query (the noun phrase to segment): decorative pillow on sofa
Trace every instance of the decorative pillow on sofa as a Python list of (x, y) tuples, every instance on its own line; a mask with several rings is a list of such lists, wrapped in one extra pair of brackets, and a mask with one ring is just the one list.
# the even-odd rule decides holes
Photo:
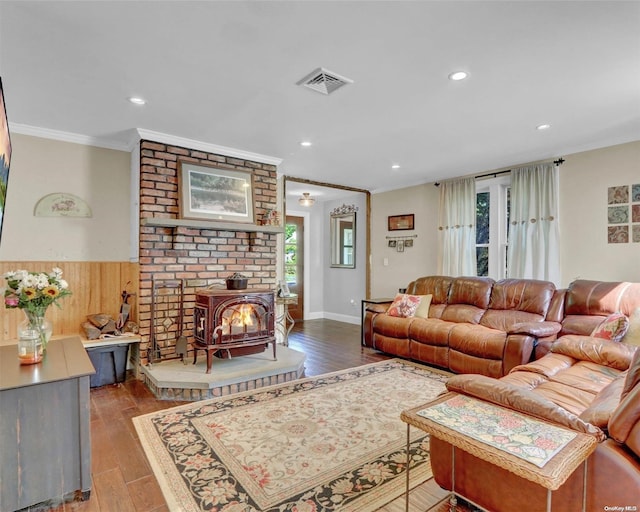
[(629, 319), (623, 314), (618, 312), (610, 315), (606, 318), (592, 331), (591, 336), (612, 341), (620, 341), (626, 333), (629, 327)]
[(398, 317), (406, 317), (421, 316), (426, 318), (428, 314), (428, 310), (432, 296), (430, 295), (423, 296), (419, 295), (397, 294), (393, 302), (387, 311), (387, 315)]
[(627, 332), (621, 341), (632, 345), (640, 346), (640, 307), (634, 309), (631, 313), (629, 317), (629, 328)]

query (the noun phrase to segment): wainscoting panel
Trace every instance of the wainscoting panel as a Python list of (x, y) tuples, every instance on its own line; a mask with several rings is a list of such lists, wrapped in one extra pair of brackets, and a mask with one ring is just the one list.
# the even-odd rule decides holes
[[(122, 291), (126, 289), (129, 293), (138, 293), (139, 281), (139, 263), (121, 262), (49, 262), (35, 261), (4, 262), (0, 263), (0, 275), (4, 276), (5, 272), (23, 269), (29, 271), (50, 273), (55, 266), (63, 270), (62, 278), (68, 282), (72, 295), (59, 300), (60, 308), (53, 305), (48, 308), (46, 318), (52, 322), (54, 334), (76, 334), (81, 332), (81, 325), (89, 314), (106, 313), (116, 319), (120, 309)], [(16, 338), (17, 326), (24, 318), (24, 313), (18, 309), (6, 309), (3, 300), (0, 317), (0, 331), (3, 341)], [(130, 320), (137, 321), (137, 295), (128, 299), (131, 306)], [(3, 277), (0, 281), (0, 289), (4, 290), (6, 282)]]

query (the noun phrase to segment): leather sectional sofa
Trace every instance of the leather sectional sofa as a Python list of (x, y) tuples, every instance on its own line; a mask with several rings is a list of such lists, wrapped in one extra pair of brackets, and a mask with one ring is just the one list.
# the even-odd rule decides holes
[[(447, 368), (458, 373), (446, 382), (450, 395), (462, 394), (595, 437), (598, 442), (596, 449), (552, 496), (550, 510), (555, 512), (588, 511), (640, 510), (640, 331), (640, 283), (575, 280), (567, 289), (557, 290), (549, 283), (521, 280), (493, 281), (475, 278), (425, 277), (412, 282), (406, 293), (433, 294), (433, 304), (427, 318), (387, 318), (386, 307), (375, 306), (367, 313), (365, 325), (365, 344), (381, 350)], [(430, 452), (434, 478), (441, 487), (451, 490), (454, 482), (457, 493), (487, 510), (535, 512), (547, 509), (548, 495), (545, 488), (461, 449), (455, 449), (447, 442), (432, 435)], [(620, 342), (590, 336), (604, 320), (620, 312), (630, 319), (631, 326)], [(460, 286), (469, 286), (464, 294)]]
[(620, 311), (629, 317), (640, 305), (640, 283), (576, 280), (566, 289), (557, 289), (552, 282), (520, 279), (506, 279), (497, 282), (489, 278), (429, 276), (417, 279), (408, 285), (406, 294), (432, 296), (427, 318), (390, 316), (387, 312), (390, 304), (376, 304), (368, 306), (363, 321), (364, 345), (397, 356), (441, 367), (457, 373), (476, 373), (494, 377), (506, 375), (514, 367), (542, 357), (557, 338), (566, 334), (588, 335), (609, 315)]
[[(480, 375), (456, 375), (446, 383), (451, 395), (462, 394), (495, 404), (544, 421), (594, 436), (599, 443), (584, 465), (580, 465), (551, 496), (551, 510), (555, 512), (587, 511), (591, 512), (640, 510), (640, 350), (635, 346), (586, 336), (566, 335), (551, 344), (549, 353), (534, 362), (516, 367), (505, 377), (495, 379)], [(433, 436), (430, 442), (431, 462), (435, 480), (443, 488), (450, 490), (454, 481), (456, 493), (484, 508), (496, 512), (508, 511), (533, 512), (547, 510), (547, 489), (458, 448), (454, 451), (449, 443)]]

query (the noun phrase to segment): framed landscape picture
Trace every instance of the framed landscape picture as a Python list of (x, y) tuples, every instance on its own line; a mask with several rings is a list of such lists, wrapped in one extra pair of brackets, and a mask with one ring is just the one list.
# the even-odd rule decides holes
[(403, 215), (389, 216), (388, 219), (388, 231), (405, 230), (414, 230), (414, 214), (407, 214)]
[(180, 195), (179, 200), (181, 217), (187, 219), (203, 219), (230, 222), (254, 223), (253, 174), (249, 171), (230, 169), (223, 169), (179, 160), (179, 181)]

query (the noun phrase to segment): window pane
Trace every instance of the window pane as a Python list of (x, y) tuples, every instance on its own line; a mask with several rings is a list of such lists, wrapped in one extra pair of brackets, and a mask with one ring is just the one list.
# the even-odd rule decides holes
[(488, 192), (477, 193), (476, 210), (476, 244), (489, 244), (489, 237), (490, 193)]
[(476, 247), (477, 267), (477, 276), (488, 276), (488, 272), (489, 268), (488, 269), (489, 257), (489, 248), (485, 246), (486, 247)]

